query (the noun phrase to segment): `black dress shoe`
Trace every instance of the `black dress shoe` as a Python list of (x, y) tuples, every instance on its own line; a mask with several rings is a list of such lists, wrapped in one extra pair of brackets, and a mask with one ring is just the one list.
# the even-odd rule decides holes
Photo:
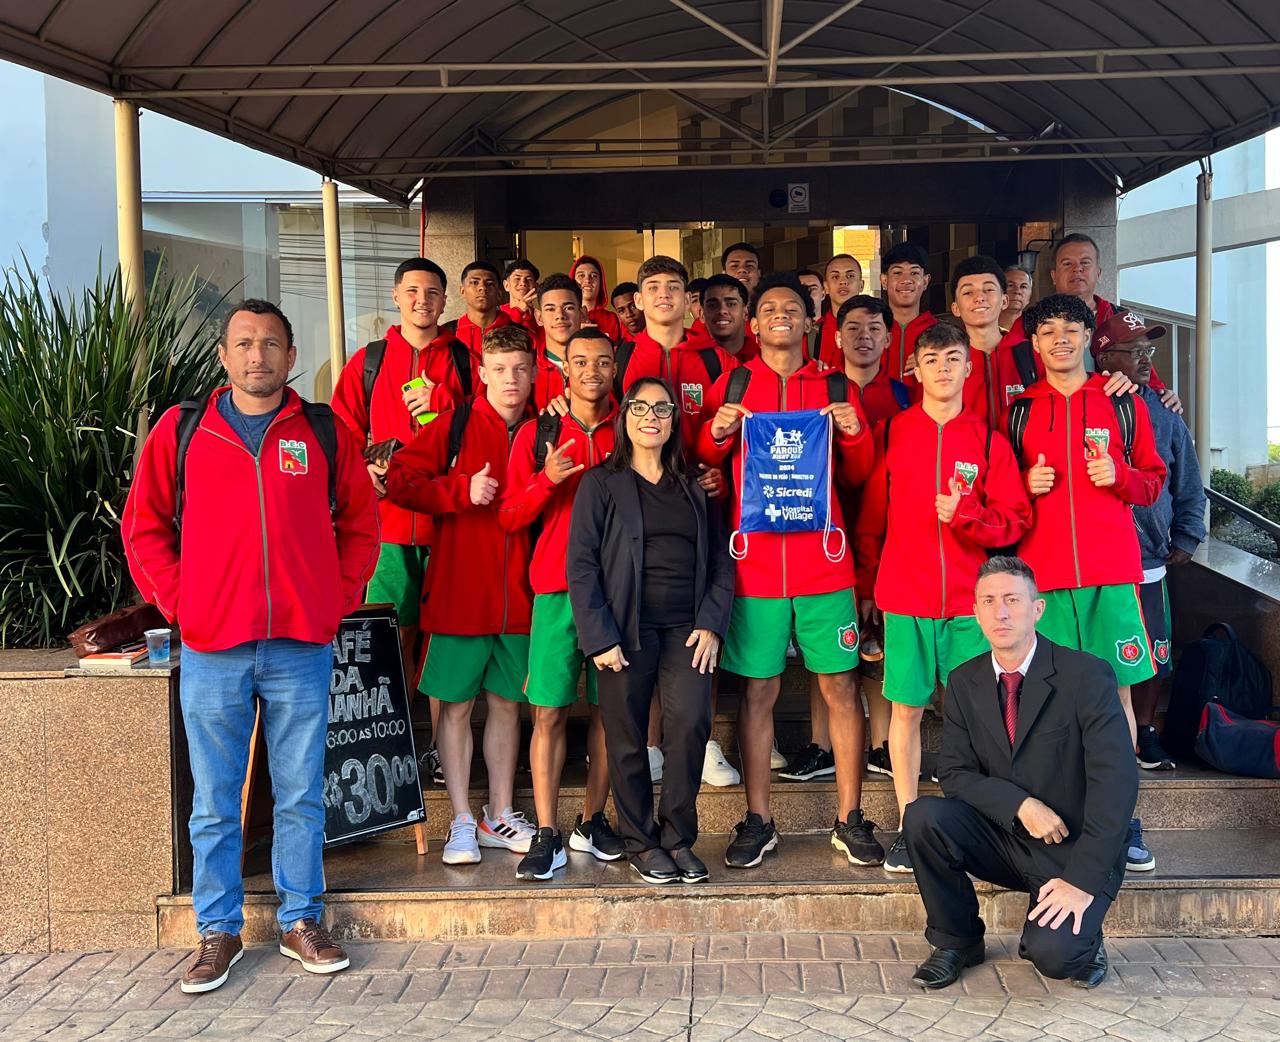
[(964, 969), (981, 964), (985, 958), (985, 943), (981, 940), (966, 948), (958, 949), (935, 948), (927, 959), (917, 967), (912, 978), (913, 982), (926, 989), (938, 989), (947, 987), (956, 982)]
[(673, 883), (680, 878), (680, 871), (668, 853), (661, 848), (654, 848), (629, 856), (632, 869), (647, 883), (658, 885)]
[(705, 881), (710, 876), (707, 867), (692, 851), (690, 847), (678, 847), (668, 851), (669, 855), (679, 870), (681, 881), (685, 883), (696, 883)]
[(1107, 975), (1109, 967), (1109, 961), (1104, 944), (1100, 943), (1098, 949), (1089, 965), (1079, 974), (1070, 980), (1073, 985), (1083, 989), (1092, 990), (1101, 984)]

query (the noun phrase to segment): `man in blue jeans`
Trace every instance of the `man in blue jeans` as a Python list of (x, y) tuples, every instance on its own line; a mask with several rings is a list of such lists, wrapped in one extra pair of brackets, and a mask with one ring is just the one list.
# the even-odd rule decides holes
[[(274, 802), (273, 876), (279, 899), (280, 951), (313, 972), (330, 973), (347, 967), (347, 956), (322, 927), (324, 809), (321, 801), (333, 637), (343, 616), (357, 604), (376, 561), (379, 534), (372, 490), (359, 448), (344, 424), (335, 424), (327, 408), (306, 404), (285, 384), (296, 357), (290, 324), (278, 307), (266, 301), (245, 300), (226, 317), (218, 350), (231, 385), (214, 390), (184, 425), (179, 407), (165, 412), (145, 444), (121, 524), (130, 573), (142, 594), (182, 630), (180, 693), (195, 788), (190, 828), (194, 857), (193, 902), (201, 942), (182, 976), (181, 991), (195, 994), (219, 988), (243, 953), (239, 936), (243, 923), (241, 800), (256, 709), (262, 713)], [(183, 429), (191, 431), (183, 454), (178, 447)]]

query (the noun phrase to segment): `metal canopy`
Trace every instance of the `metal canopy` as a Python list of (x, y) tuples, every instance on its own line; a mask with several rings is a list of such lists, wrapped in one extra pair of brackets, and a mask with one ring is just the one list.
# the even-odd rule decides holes
[[(268, 0), (0, 0), (0, 56), (139, 104), (404, 204), (415, 196), (424, 178), (645, 169), (644, 161), (664, 156), (662, 170), (819, 164), (823, 165), (1073, 159), (1089, 161), (1119, 189), (1131, 188), (1207, 153), (1247, 139), (1280, 122), (1280, 3), (1271, 0), (868, 0)], [(612, 101), (658, 91), (717, 133), (674, 139), (565, 139), (558, 129)], [(822, 128), (867, 89), (895, 89), (965, 117), (972, 133), (910, 134), (893, 125), (853, 138)]]

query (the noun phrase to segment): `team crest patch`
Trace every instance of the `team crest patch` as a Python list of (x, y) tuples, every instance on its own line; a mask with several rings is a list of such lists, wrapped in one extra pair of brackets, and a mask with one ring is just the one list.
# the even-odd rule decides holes
[(954, 468), (954, 480), (957, 491), (963, 496), (971, 493), (978, 474), (978, 468), (976, 464), (957, 461)]
[(688, 413), (697, 413), (701, 409), (703, 402), (703, 388), (701, 384), (695, 383), (681, 383), (681, 389), (684, 411)]
[(842, 650), (853, 652), (857, 650), (858, 646), (858, 635), (856, 623), (852, 622), (844, 626), (839, 627), (837, 633), (839, 644)]
[(1163, 665), (1168, 663), (1170, 656), (1169, 640), (1156, 640), (1153, 645), (1153, 657), (1158, 664)]
[(1005, 385), (1005, 396), (1007, 401), (1012, 401), (1012, 399), (1025, 392), (1024, 384), (1018, 383)]
[(308, 452), (306, 443), (299, 440), (279, 439), (279, 468), (282, 473), (293, 475), (305, 475), (308, 471)]
[(1087, 427), (1085, 432), (1086, 442), (1086, 455), (1088, 459), (1100, 459), (1108, 452), (1110, 433), (1108, 428), (1099, 428)]
[(1142, 641), (1136, 636), (1126, 639), (1116, 641), (1117, 658), (1123, 665), (1137, 665), (1144, 656)]

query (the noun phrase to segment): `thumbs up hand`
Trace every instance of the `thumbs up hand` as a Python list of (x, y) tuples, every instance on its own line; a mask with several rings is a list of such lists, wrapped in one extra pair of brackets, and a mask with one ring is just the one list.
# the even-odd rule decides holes
[(1026, 476), (1028, 490), (1032, 496), (1044, 495), (1052, 489), (1055, 478), (1055, 470), (1046, 464), (1044, 453), (1038, 455), (1036, 463), (1027, 471)]
[(949, 495), (938, 494), (935, 499), (935, 506), (939, 520), (943, 524), (950, 524), (956, 514), (961, 497), (961, 493), (953, 477), (948, 479)]
[(495, 497), (498, 487), (498, 481), (490, 476), (491, 464), (486, 462), (483, 468), (471, 477), (470, 484), (470, 497), (474, 506), (484, 506), (490, 504)]

